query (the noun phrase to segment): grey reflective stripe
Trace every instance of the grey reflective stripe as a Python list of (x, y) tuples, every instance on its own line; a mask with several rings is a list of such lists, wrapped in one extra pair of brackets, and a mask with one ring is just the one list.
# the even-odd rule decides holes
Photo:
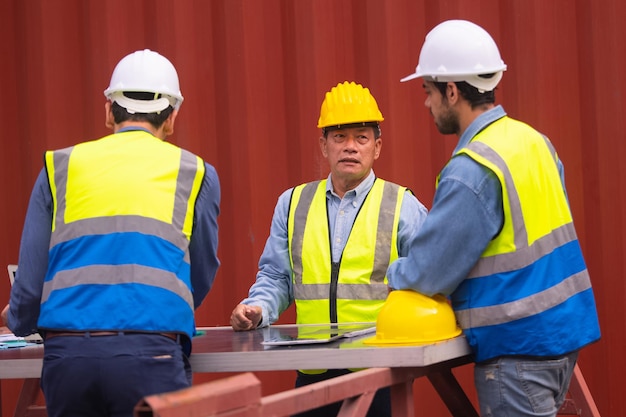
[(523, 268), (530, 265), (537, 260), (550, 253), (555, 249), (577, 239), (573, 223), (568, 223), (537, 240), (530, 246), (523, 247), (512, 253), (505, 253), (489, 257), (481, 258), (474, 268), (470, 272), (468, 278), (475, 278), (497, 273), (507, 272)]
[[(488, 146), (480, 142), (473, 142), (467, 147), (483, 156), (496, 165), (504, 175), (504, 179), (510, 203), (510, 208), (513, 225), (514, 241), (516, 248), (516, 252), (500, 254), (480, 259), (470, 273), (469, 278), (476, 278), (489, 275), (519, 270), (532, 264), (542, 257), (550, 254), (557, 248), (577, 239), (573, 223), (568, 223), (556, 229), (529, 245), (519, 198), (509, 170), (503, 160)], [(559, 283), (545, 290), (516, 301), (483, 307), (477, 307), (454, 311), (461, 327), (465, 329), (503, 324), (539, 314), (564, 302), (576, 294), (591, 288), (587, 269), (568, 277)], [(555, 161), (557, 160), (555, 150), (544, 136), (547, 145)]]
[(177, 230), (171, 225), (158, 220), (139, 216), (122, 216), (100, 217), (79, 220), (68, 224), (62, 225), (56, 229), (59, 230), (51, 235), (51, 248), (59, 243), (69, 241), (76, 238), (87, 235), (103, 235), (112, 233), (112, 231), (122, 232), (149, 231), (150, 235), (162, 238), (173, 244), (182, 251), (185, 252), (185, 260), (189, 263), (189, 254), (187, 253), (188, 241), (182, 231), (182, 229)]
[[(304, 232), (306, 224), (308, 212), (314, 196), (317, 190), (320, 180), (306, 184), (301, 191), (301, 196), (296, 207), (294, 214), (294, 225), (291, 243), (291, 248), (293, 267), (294, 279), (296, 284), (301, 284), (303, 267), (302, 262), (302, 251)], [(325, 298), (328, 298), (328, 289), (327, 294)]]
[[(337, 284), (337, 299), (350, 299), (377, 300), (386, 299), (388, 292), (388, 286), (383, 282), (389, 265), (394, 222), (396, 211), (397, 195), (400, 189), (399, 185), (385, 181), (377, 226), (377, 235), (373, 269), (369, 285), (357, 284)], [(294, 213), (294, 222), (292, 238), (292, 255), (294, 278), (294, 294), (296, 299), (303, 300), (329, 299), (329, 284), (303, 284), (302, 277), (303, 268), (302, 263), (303, 238), (309, 210), (319, 185), (319, 180), (305, 185), (302, 190), (301, 195)], [(370, 286), (372, 290), (365, 288), (357, 288)]]
[[(564, 244), (577, 239), (574, 227), (571, 222), (562, 226), (536, 241), (529, 247), (528, 239), (519, 198), (510, 172), (505, 162), (494, 150), (484, 143), (475, 141), (468, 145), (469, 149), (483, 156), (496, 165), (503, 174), (510, 204), (511, 220), (513, 225), (514, 235), (515, 252), (502, 254), (481, 258), (470, 272), (467, 278), (474, 278), (496, 273), (520, 269), (531, 264), (543, 256), (548, 254)], [(554, 148), (550, 146), (549, 141), (543, 137), (554, 158), (556, 158)]]
[(51, 235), (50, 247), (54, 247), (55, 245), (81, 236), (93, 234), (109, 234), (113, 232), (126, 232), (137, 231), (161, 237), (172, 243), (185, 252), (185, 260), (189, 263), (189, 256), (187, 252), (188, 242), (183, 232), (183, 228), (189, 202), (197, 172), (197, 157), (188, 151), (182, 150), (176, 186), (176, 191), (171, 225), (152, 219), (136, 215), (98, 217), (83, 219), (68, 224), (64, 223), (66, 206), (67, 176), (69, 160), (73, 147), (53, 152), (57, 207), (55, 219), (55, 232)]
[(455, 313), (460, 326), (465, 329), (486, 326), (497, 325), (532, 316), (543, 312), (565, 301), (571, 297), (579, 293), (591, 288), (591, 285), (587, 269), (571, 276), (558, 284), (541, 292), (519, 300), (507, 303), (485, 307), (479, 307), (463, 310), (456, 310)]
[(383, 192), (378, 221), (374, 264), (371, 279), (371, 283), (383, 284), (389, 264), (390, 257), (397, 198), (399, 186), (393, 183), (385, 182)]
[(511, 215), (511, 219), (514, 232), (514, 245), (518, 249), (528, 246), (528, 239), (521, 208), (521, 204), (514, 184), (513, 179), (508, 167), (503, 159), (491, 148), (487, 145), (481, 142), (474, 141), (469, 144), (467, 148), (474, 151), (483, 156), (496, 165), (503, 174), (509, 200)]
[[(54, 179), (56, 190), (56, 214), (54, 218), (55, 224), (55, 231), (60, 229), (58, 228), (63, 226), (65, 216), (66, 202), (67, 173), (69, 157), (74, 147), (70, 147), (65, 149), (53, 152), (54, 174)], [(53, 232), (51, 239), (50, 247), (54, 247), (54, 241), (55, 237)]]
[(181, 157), (177, 183), (174, 208), (173, 212), (172, 223), (177, 230), (183, 231), (184, 223), (186, 217), (188, 205), (192, 191), (197, 170), (197, 157), (191, 153), (181, 148)]
[(78, 285), (87, 285), (91, 284), (100, 285), (125, 284), (131, 283), (140, 284), (144, 284), (166, 289), (180, 296), (189, 306), (193, 312), (194, 307), (192, 294), (188, 287), (172, 273), (164, 270), (137, 265), (122, 265), (118, 266), (106, 265), (94, 265), (86, 267), (60, 271), (55, 274), (54, 280), (45, 282), (43, 288), (41, 302), (46, 302), (51, 292), (55, 290), (74, 287)]
[[(372, 284), (368, 285), (356, 284), (338, 284), (337, 289), (337, 299), (358, 300), (386, 300), (388, 293), (388, 286), (385, 284)], [(329, 297), (329, 284), (300, 284), (294, 284), (294, 294), (297, 294), (296, 299), (301, 300), (327, 300)]]

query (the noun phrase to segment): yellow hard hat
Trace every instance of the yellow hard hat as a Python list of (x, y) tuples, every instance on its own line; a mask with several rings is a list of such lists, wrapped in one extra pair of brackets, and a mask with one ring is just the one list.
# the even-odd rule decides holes
[(375, 100), (368, 88), (361, 87), (362, 85), (346, 81), (339, 84), (326, 93), (325, 98), (321, 106), (320, 115), (318, 122), (318, 128), (323, 128), (364, 122), (380, 122), (384, 120)]
[(365, 340), (365, 344), (392, 344), (401, 345), (429, 343), (450, 339), (459, 335), (462, 331), (457, 325), (454, 312), (444, 296), (440, 294), (430, 297), (411, 290), (395, 290), (390, 293), (379, 313), (376, 324), (376, 333), (375, 337)]

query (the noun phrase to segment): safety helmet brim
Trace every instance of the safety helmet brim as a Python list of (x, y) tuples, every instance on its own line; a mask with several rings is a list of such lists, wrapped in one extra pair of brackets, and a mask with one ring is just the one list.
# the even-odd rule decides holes
[(472, 22), (461, 20), (449, 20), (439, 24), (428, 33), (420, 52), (419, 61), (414, 73), (402, 78), (401, 82), (409, 81), (413, 79), (431, 77), (427, 80), (439, 82), (457, 82), (464, 81), (484, 92), (494, 90), (507, 67), (500, 55), (498, 47), (489, 33), (481, 27)]
[(475, 87), (482, 93), (494, 90), (502, 79), (503, 75), (503, 71), (499, 71), (494, 73), (488, 74), (488, 77), (482, 74), (461, 74), (431, 75), (421, 74), (419, 71), (400, 80), (404, 82), (417, 78), (422, 78), (426, 81), (439, 82), (461, 82), (463, 81)]
[(138, 100), (125, 96), (123, 92), (120, 91), (116, 91), (109, 94), (108, 96), (111, 101), (117, 103), (131, 114), (138, 113), (146, 114), (159, 112), (164, 110), (170, 106), (175, 107), (176, 103), (174, 99), (163, 97), (152, 100)]
[[(146, 49), (129, 54), (120, 60), (114, 69), (109, 86), (104, 92), (105, 97), (109, 100), (117, 103), (131, 113), (153, 113), (163, 111), (170, 105), (177, 110), (181, 105), (184, 99), (181, 93), (179, 83), (177, 71), (171, 62), (165, 57), (156, 52)], [(133, 92), (152, 93), (156, 97), (152, 100), (139, 100), (124, 94)]]

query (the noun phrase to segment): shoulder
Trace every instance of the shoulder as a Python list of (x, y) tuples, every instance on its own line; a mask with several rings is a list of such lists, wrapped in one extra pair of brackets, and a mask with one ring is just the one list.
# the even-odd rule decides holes
[(295, 199), (299, 199), (302, 194), (304, 189), (308, 187), (312, 187), (317, 190), (320, 183), (327, 180), (317, 180), (311, 182), (303, 183), (290, 188), (282, 192), (278, 198), (275, 210), (276, 213), (283, 213), (287, 216), (291, 208), (291, 206), (295, 195)]
[(413, 192), (406, 186), (401, 185), (381, 178), (376, 178), (376, 180), (375, 184), (377, 184), (381, 185), (385, 187), (388, 187), (396, 192), (405, 192), (405, 194), (409, 194), (413, 196), (414, 196)]
[(378, 177), (376, 177), (374, 184), (382, 184), (389, 187), (398, 188), (408, 188), (394, 182), (386, 180), (382, 178)]
[(219, 178), (217, 172), (217, 171), (214, 166), (209, 163), (205, 161), (203, 161), (204, 163), (205, 173), (205, 177), (208, 177), (217, 179)]
[(500, 188), (500, 183), (497, 176), (492, 170), (466, 155), (460, 154), (453, 157), (443, 169), (440, 175), (439, 186), (446, 186), (445, 184), (454, 184), (471, 189), (475, 193), (479, 193), (486, 188), (495, 189)]
[(203, 188), (207, 188), (211, 190), (220, 189), (220, 182), (219, 177), (217, 171), (214, 166), (204, 161), (204, 170), (205, 170), (203, 178), (203, 184), (202, 188)]

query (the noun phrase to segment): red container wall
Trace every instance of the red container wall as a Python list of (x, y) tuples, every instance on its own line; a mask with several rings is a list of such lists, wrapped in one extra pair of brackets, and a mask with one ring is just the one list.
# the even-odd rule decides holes
[[(171, 141), (202, 156), (217, 168), (223, 189), (219, 252), (222, 264), (213, 290), (196, 315), (199, 326), (228, 325), (231, 309), (243, 298), (254, 279), (277, 197), (290, 186), (327, 176), (328, 168), (318, 149), (316, 123), (324, 93), (339, 82), (352, 79), (370, 88), (383, 112), (383, 151), (374, 168), (378, 176), (409, 186), (428, 207), (432, 201), (435, 175), (446, 161), (457, 139), (438, 134), (424, 106), (420, 82), (400, 83), (399, 79), (413, 71), (425, 34), (440, 21), (452, 18), (472, 19), (492, 33), (508, 66), (496, 97), (511, 116), (535, 126), (551, 138), (565, 164), (570, 203), (594, 284), (603, 334), (602, 340), (584, 350), (579, 363), (602, 415), (623, 415), (620, 405), (626, 386), (625, 296), (626, 168), (620, 163), (626, 150), (625, 131), (626, 4), (622, 1), (556, 0), (547, 1), (445, 0), (107, 0), (2, 0), (0, 34), (0, 115), (2, 119), (0, 181), (4, 204), (0, 205), (0, 265), (17, 262), (20, 235), (32, 185), (42, 166), (42, 152), (108, 134), (104, 124), (104, 91), (117, 60), (134, 50), (148, 48), (161, 52), (177, 66), (185, 99)], [(420, 413), (431, 416), (448, 415), (427, 382), (417, 381), (414, 388)], [(265, 395), (293, 387), (293, 372), (259, 372)], [(2, 381), (4, 414), (11, 413), (19, 381)], [(473, 396), (470, 366), (457, 371), (464, 385)], [(9, 282), (0, 280), (0, 306), (8, 301)], [(225, 375), (196, 375), (196, 383)], [(280, 322), (294, 322), (294, 313), (289, 309)]]

